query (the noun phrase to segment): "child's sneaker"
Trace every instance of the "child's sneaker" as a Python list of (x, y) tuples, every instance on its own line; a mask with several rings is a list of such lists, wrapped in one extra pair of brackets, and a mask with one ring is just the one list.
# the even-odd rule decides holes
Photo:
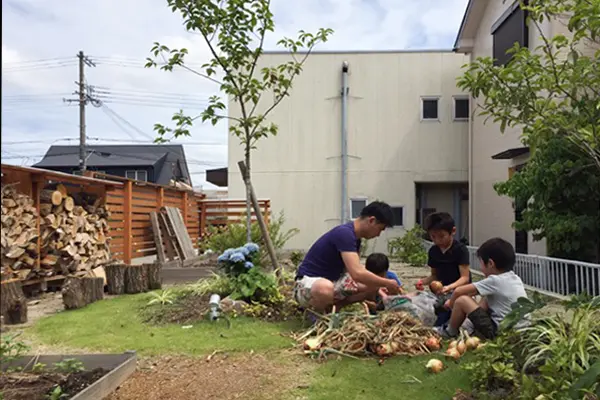
[(458, 333), (454, 334), (451, 333), (448, 328), (448, 325), (445, 325), (441, 326), (435, 327), (433, 328), (442, 338), (446, 339), (458, 337)]

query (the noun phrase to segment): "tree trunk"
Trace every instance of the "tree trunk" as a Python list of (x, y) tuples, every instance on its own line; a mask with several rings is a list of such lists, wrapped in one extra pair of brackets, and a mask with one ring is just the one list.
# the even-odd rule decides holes
[(251, 151), (248, 141), (245, 148), (245, 161), (246, 171), (242, 176), (245, 184), (246, 192), (246, 227), (247, 233), (246, 238), (246, 242), (249, 243), (252, 241), (251, 234), (251, 228), (252, 208), (251, 199), (252, 197), (251, 192), (251, 188), (249, 184), (250, 180), (250, 172), (251, 168), (250, 161), (250, 151)]
[(63, 287), (62, 292), (63, 302), (66, 310), (75, 309), (84, 307), (89, 304), (102, 299), (104, 283), (103, 278), (99, 277), (68, 277)]
[(148, 285), (147, 272), (147, 268), (143, 265), (139, 265), (137, 266), (127, 266), (125, 273), (125, 293), (132, 294), (140, 293), (147, 291)]
[(108, 293), (110, 294), (119, 295), (125, 293), (125, 273), (127, 266), (124, 264), (113, 264), (104, 266), (107, 281)]
[(0, 295), (0, 312), (4, 319), (4, 324), (18, 324), (27, 322), (27, 300), (22, 290), (21, 282), (17, 280), (8, 281), (1, 284)]
[(148, 290), (154, 290), (162, 288), (162, 284), (160, 276), (161, 268), (159, 263), (156, 262), (151, 264), (146, 264), (147, 278), (148, 286)]
[(276, 271), (277, 275), (280, 275), (280, 271), (278, 269), (278, 265), (276, 253), (266, 225), (263, 218), (258, 201), (254, 192), (251, 181), (246, 169), (243, 160), (237, 164), (242, 174), (242, 176), (246, 176), (245, 184), (247, 189), (250, 193), (250, 197), (254, 208), (257, 219), (264, 243), (267, 248), (270, 259), (272, 264), (272, 268)]

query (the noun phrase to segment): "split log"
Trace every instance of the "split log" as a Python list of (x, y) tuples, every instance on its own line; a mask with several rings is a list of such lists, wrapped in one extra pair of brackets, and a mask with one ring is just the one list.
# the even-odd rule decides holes
[(40, 194), (40, 201), (43, 202), (50, 203), (55, 206), (59, 206), (62, 202), (63, 201), (63, 197), (60, 191), (56, 190), (42, 190)]
[(145, 264), (146, 271), (147, 275), (148, 289), (151, 290), (161, 289), (162, 285), (162, 281), (160, 275), (161, 269), (161, 265), (156, 262), (151, 264)]
[(136, 265), (134, 266), (127, 266), (125, 270), (125, 293), (130, 294), (140, 293), (147, 291), (148, 285), (147, 271), (147, 267), (143, 265)]
[(67, 198), (68, 194), (67, 188), (62, 184), (57, 184), (56, 186), (56, 190), (61, 193), (62, 198), (65, 199)]
[(68, 277), (65, 282), (62, 289), (62, 296), (65, 309), (78, 309), (99, 300), (103, 299), (103, 279), (94, 277)]
[(63, 200), (63, 208), (69, 212), (73, 211), (75, 205), (74, 200), (72, 197), (68, 196)]
[(0, 292), (0, 311), (6, 324), (18, 324), (27, 322), (27, 300), (23, 292), (21, 282), (18, 280), (10, 280), (8, 281), (2, 282)]
[(104, 269), (106, 276), (108, 291), (109, 294), (113, 294), (117, 295), (125, 293), (125, 273), (127, 266), (124, 264), (110, 264), (104, 266)]

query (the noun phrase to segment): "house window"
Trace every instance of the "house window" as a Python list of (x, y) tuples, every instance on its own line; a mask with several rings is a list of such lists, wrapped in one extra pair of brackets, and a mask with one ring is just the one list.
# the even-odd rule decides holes
[(522, 47), (529, 47), (528, 38), (529, 34), (526, 20), (527, 18), (527, 12), (521, 9), (519, 5), (519, 1), (515, 1), (512, 6), (508, 8), (504, 14), (493, 24), (491, 32), (493, 36), (493, 52), (494, 64), (498, 66), (507, 64), (511, 60), (513, 55), (505, 53), (517, 43)]
[(439, 98), (437, 97), (423, 97), (421, 100), (422, 104), (421, 111), (421, 119), (424, 120), (435, 120), (435, 121), (439, 120), (439, 106), (438, 108)]
[(148, 180), (147, 175), (147, 171), (143, 170), (127, 170), (125, 174), (125, 178), (141, 181), (146, 181)]
[(469, 97), (454, 97), (454, 120), (456, 121), (469, 120)]
[(355, 198), (350, 200), (351, 204), (351, 218), (354, 219), (359, 217), (362, 210), (367, 204), (367, 199), (361, 198)]
[(393, 225), (394, 227), (399, 226), (403, 226), (403, 208), (402, 206), (399, 206), (395, 207), (390, 207), (392, 208), (393, 218)]

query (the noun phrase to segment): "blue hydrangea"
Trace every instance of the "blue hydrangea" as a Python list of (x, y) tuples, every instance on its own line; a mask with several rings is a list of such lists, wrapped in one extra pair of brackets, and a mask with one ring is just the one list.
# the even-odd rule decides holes
[(235, 252), (233, 248), (229, 248), (224, 251), (222, 255), (227, 259), (228, 258)]
[(259, 247), (257, 244), (253, 243), (248, 243), (244, 245), (244, 249), (245, 247), (251, 254), (259, 251)]
[(229, 258), (230, 261), (235, 263), (239, 262), (243, 262), (245, 259), (244, 255), (243, 254), (239, 252), (234, 252), (236, 253), (231, 254)]
[(240, 248), (235, 249), (235, 252), (238, 252), (244, 255), (244, 256), (248, 256), (250, 253), (250, 252), (247, 248), (243, 247), (238, 247)]
[(217, 261), (220, 262), (224, 262), (228, 261), (229, 257), (229, 255), (227, 255), (224, 253), (218, 257)]
[(254, 267), (254, 264), (252, 262), (248, 261), (245, 262), (245, 267), (248, 269), (250, 269)]

